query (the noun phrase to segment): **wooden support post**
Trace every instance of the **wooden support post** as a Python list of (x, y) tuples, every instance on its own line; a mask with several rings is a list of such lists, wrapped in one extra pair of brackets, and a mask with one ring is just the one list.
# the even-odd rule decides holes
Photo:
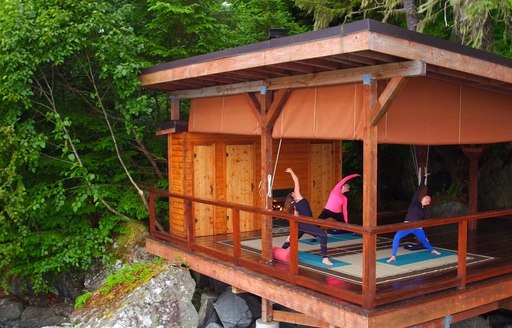
[(169, 96), (170, 108), (170, 119), (173, 120), (179, 120), (179, 116), (180, 100), (174, 96)]
[[(273, 152), (272, 145), (272, 127), (264, 125), (264, 119), (267, 111), (271, 104), (271, 92), (266, 92), (261, 95), (260, 106), (261, 104), (260, 123), (262, 123), (261, 132), (261, 170), (262, 192), (264, 196), (264, 206), (267, 210), (272, 208), (272, 198), (269, 194), (269, 181), (268, 177), (272, 175), (272, 156)], [(272, 262), (272, 216), (263, 216), (262, 221), (262, 261), (266, 263)]]
[[(483, 147), (479, 146), (474, 146), (470, 147), (463, 147), (463, 151), (469, 160), (469, 193), (468, 198), (469, 213), (476, 213), (478, 210), (478, 163), (480, 158), (483, 154)], [(468, 226), (469, 232), (476, 230), (477, 226), (477, 221), (470, 221)]]
[(269, 322), (273, 321), (273, 311), (272, 306), (269, 300), (268, 300), (264, 298), (261, 299), (262, 313), (261, 318), (263, 321), (264, 322)]
[[(373, 115), (372, 111), (377, 101), (377, 82), (369, 77), (368, 79), (363, 79), (363, 120), (364, 124), (363, 157), (363, 226), (369, 227), (373, 227), (377, 225), (377, 162), (378, 158), (377, 153), (378, 148), (377, 139), (377, 126), (370, 123), (370, 119)], [(363, 259), (362, 278), (363, 304), (365, 308), (374, 308), (376, 292), (376, 235), (370, 235), (364, 232), (363, 237)]]
[[(246, 93), (246, 97), (254, 113), (258, 118), (261, 128), (261, 178), (262, 188), (261, 192), (264, 196), (264, 207), (267, 209), (272, 209), (272, 197), (269, 191), (269, 175), (272, 179), (273, 169), (272, 161), (273, 155), (272, 130), (275, 122), (291, 93), (291, 90), (285, 89), (274, 93), (263, 88), (260, 91), (259, 99), (254, 93)], [(262, 261), (266, 263), (272, 262), (272, 216), (263, 216), (261, 229), (262, 245)]]

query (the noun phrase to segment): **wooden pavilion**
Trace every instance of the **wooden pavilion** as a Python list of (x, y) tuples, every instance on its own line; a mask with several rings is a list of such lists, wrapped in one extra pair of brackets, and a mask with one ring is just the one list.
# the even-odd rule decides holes
[[(512, 141), (512, 60), (371, 20), (365, 20), (322, 30), (268, 40), (263, 42), (161, 64), (144, 70), (139, 77), (142, 87), (167, 93), (171, 104), (170, 123), (157, 133), (168, 137), (169, 191), (150, 191), (150, 236), (147, 240), (147, 251), (168, 259), (185, 261), (191, 269), (231, 285), (235, 291), (252, 293), (262, 298), (262, 322), (291, 322), (322, 327), (397, 327), (420, 326), (439, 327), (497, 309), (512, 309), (512, 247), (510, 239), (512, 209), (479, 212), (477, 205), (478, 159), (482, 153), (482, 145)], [(469, 211), (467, 215), (428, 219), (417, 223), (384, 224), (377, 212), (377, 149), (379, 144), (430, 145), (460, 145), (468, 157), (470, 186)], [(292, 188), (291, 180), (284, 170), (292, 166), (300, 178), (302, 191), (310, 200), (314, 213), (319, 214), (331, 189), (342, 176), (342, 140), (358, 140), (363, 142), (363, 183), (362, 225), (336, 223), (285, 214), (273, 210), (273, 191)], [(414, 227), (437, 228), (443, 234), (429, 236), (433, 243), (454, 251), (456, 264), (448, 269), (395, 280), (380, 280), (378, 257), (381, 237)], [(346, 230), (361, 235), (359, 281), (330, 276), (327, 271), (309, 270), (298, 261), (297, 222), (312, 222), (318, 225)], [(276, 219), (288, 222), (292, 240), (290, 263), (272, 261)], [(191, 99), (188, 123), (179, 121), (179, 103)], [(242, 245), (246, 238), (259, 238), (259, 253), (250, 252)], [(470, 264), (471, 251), (491, 260)], [(272, 306), (273, 302), (288, 307), (292, 312), (277, 311)], [(492, 247), (483, 240), (493, 240)]]

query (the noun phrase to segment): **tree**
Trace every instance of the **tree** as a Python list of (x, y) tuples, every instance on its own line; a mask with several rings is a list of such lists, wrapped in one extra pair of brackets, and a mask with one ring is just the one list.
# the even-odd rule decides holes
[[(9, 279), (16, 277), (23, 279), (36, 291), (48, 290), (49, 279), (60, 272), (89, 267), (94, 259), (100, 259), (107, 255), (106, 249), (119, 221), (129, 218), (146, 220), (148, 213), (144, 189), (166, 186), (165, 138), (155, 136), (156, 127), (168, 117), (167, 101), (163, 95), (140, 89), (138, 74), (143, 67), (265, 39), (268, 27), (282, 26), (295, 33), (305, 30), (289, 12), (293, 3), (289, 0), (258, 1), (184, 0), (115, 1), (29, 0), (0, 0), (0, 209), (0, 264), (1, 282), (5, 289)], [(263, 17), (257, 15), (272, 9), (272, 13)]]

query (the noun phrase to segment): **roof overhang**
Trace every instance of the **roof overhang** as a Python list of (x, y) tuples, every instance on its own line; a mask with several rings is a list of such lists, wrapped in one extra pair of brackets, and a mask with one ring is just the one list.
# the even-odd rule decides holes
[[(429, 77), (505, 94), (512, 95), (512, 60), (493, 54), (372, 20), (364, 20), (322, 30), (271, 40), (161, 64), (144, 70), (140, 76), (141, 85), (146, 88), (166, 91), (179, 98), (194, 98), (233, 94), (256, 91), (266, 88), (270, 89), (307, 87), (325, 84), (332, 76), (340, 78), (335, 83), (348, 83), (360, 81), (370, 73), (372, 79), (389, 79), (391, 75), (402, 76), (427, 75)], [(379, 75), (384, 70), (387, 74)]]

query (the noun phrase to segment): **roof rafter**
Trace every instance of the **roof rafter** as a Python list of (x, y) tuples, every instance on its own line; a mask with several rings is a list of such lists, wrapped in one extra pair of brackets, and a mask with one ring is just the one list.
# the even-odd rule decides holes
[(284, 77), (218, 86), (172, 92), (169, 94), (181, 99), (198, 98), (238, 94), (246, 92), (253, 92), (260, 91), (261, 87), (269, 90), (290, 89), (330, 85), (352, 83), (362, 81), (364, 75), (370, 75), (374, 80), (388, 79), (399, 76), (422, 76), (426, 74), (426, 63), (422, 61), (417, 60), (395, 63), (346, 69), (309, 74)]

